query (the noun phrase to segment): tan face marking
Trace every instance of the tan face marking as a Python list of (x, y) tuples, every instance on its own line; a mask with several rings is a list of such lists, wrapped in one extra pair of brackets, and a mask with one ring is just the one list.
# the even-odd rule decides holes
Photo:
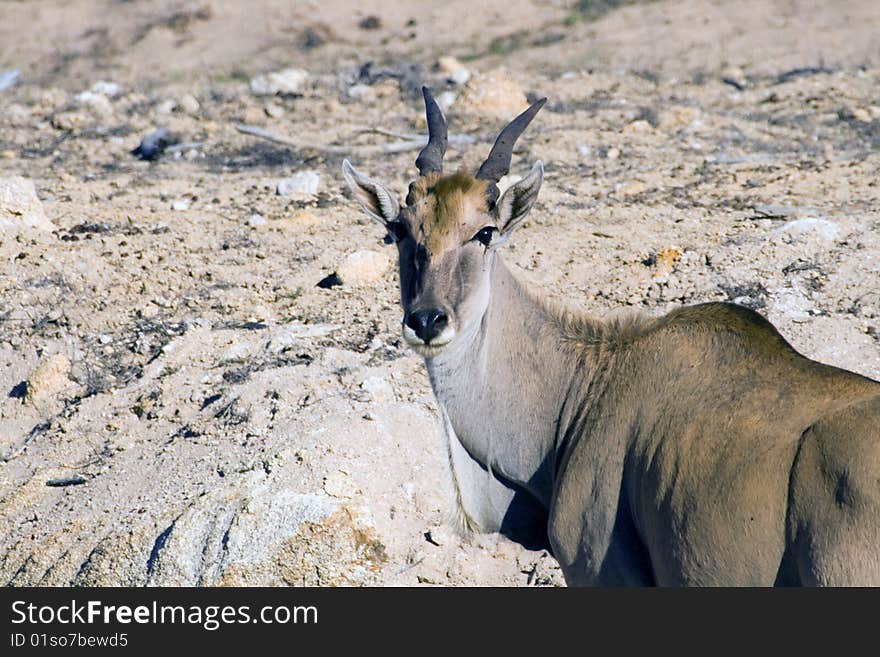
[(484, 226), (489, 217), (486, 196), (487, 182), (476, 179), (464, 173), (456, 173), (446, 176), (431, 174), (420, 178), (413, 182), (410, 192), (411, 205), (403, 212), (411, 233), (426, 249), (430, 256), (436, 256), (450, 249), (456, 248), (472, 237), (474, 233)]

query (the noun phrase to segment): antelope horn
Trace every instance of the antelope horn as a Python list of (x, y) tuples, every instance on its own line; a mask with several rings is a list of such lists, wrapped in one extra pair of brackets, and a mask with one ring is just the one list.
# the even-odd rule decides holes
[(442, 162), (447, 146), (447, 124), (441, 110), (427, 87), (423, 85), (422, 89), (426, 107), (427, 123), (429, 139), (427, 144), (420, 152), (416, 160), (416, 164), (421, 176), (431, 173), (442, 173)]
[(500, 194), (496, 183), (509, 172), (513, 148), (519, 137), (546, 102), (548, 98), (542, 98), (534, 103), (527, 109), (509, 123), (500, 133), (487, 158), (478, 171), (475, 177), (479, 179), (487, 180), (491, 182), (487, 191), (490, 205), (494, 204)]

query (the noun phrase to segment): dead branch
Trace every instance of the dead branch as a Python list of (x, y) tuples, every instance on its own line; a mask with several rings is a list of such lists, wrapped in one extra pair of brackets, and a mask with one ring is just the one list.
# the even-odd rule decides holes
[[(283, 136), (277, 135), (267, 130), (257, 127), (237, 123), (236, 128), (239, 132), (291, 147), (298, 150), (313, 151), (331, 154), (352, 155), (390, 154), (420, 149), (427, 143), (427, 136), (422, 136), (391, 134), (391, 136), (407, 139), (397, 143), (353, 146), (308, 144)], [(450, 135), (447, 141), (451, 144), (471, 144), (476, 142), (475, 138), (469, 135)], [(389, 134), (384, 131), (379, 134)]]

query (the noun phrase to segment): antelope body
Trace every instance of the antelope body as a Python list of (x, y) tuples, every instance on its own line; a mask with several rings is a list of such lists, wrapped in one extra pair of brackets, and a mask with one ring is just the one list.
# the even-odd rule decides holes
[(530, 210), (542, 182), (541, 162), (501, 196), (496, 183), (508, 171), (513, 143), (543, 103), (536, 103), (504, 129), (477, 176), (441, 173), (447, 125), (429, 92), (425, 90), (430, 140), (417, 161), (421, 176), (411, 184), (404, 208), (384, 186), (344, 163), (345, 178), (362, 206), (386, 227), (399, 252), (404, 339), (423, 356), (439, 408), (456, 520), (466, 530), (502, 533), (527, 546), (549, 546), (570, 585), (880, 585), (880, 383), (803, 357), (761, 315), (735, 304), (712, 303), (683, 307), (661, 317), (600, 320), (558, 311), (527, 290), (512, 274), (497, 251)]

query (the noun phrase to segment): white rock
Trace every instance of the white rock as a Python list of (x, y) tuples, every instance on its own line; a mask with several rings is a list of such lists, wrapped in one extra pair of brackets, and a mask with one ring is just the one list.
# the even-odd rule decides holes
[(101, 116), (107, 116), (113, 113), (113, 106), (107, 97), (103, 94), (90, 91), (84, 91), (76, 96), (75, 99), (80, 105), (87, 108), (94, 114)]
[(457, 85), (463, 85), (467, 83), (471, 76), (471, 72), (466, 69), (461, 69), (451, 73), (448, 78)]
[(297, 322), (293, 322), (281, 328), (278, 333), (271, 338), (268, 347), (269, 351), (274, 352), (278, 352), (291, 347), (298, 341), (305, 338), (323, 337), (340, 329), (340, 325), (320, 324), (304, 324)]
[(109, 98), (118, 96), (121, 92), (121, 88), (119, 84), (109, 81), (100, 80), (91, 86), (90, 91), (97, 94), (102, 94)]
[(293, 68), (289, 68), (281, 71), (269, 73), (265, 75), (261, 75), (251, 79), (250, 84), (251, 91), (256, 95), (294, 94), (299, 92), (300, 87), (307, 79), (309, 74), (305, 70)]
[(189, 114), (194, 114), (200, 110), (200, 102), (191, 94), (187, 93), (180, 97), (179, 102), (180, 109)]
[(0, 91), (4, 91), (14, 85), (20, 74), (18, 70), (7, 70), (5, 71), (0, 71)]
[(254, 214), (249, 217), (248, 223), (249, 226), (254, 227), (265, 225), (267, 221), (262, 215), (258, 214)]
[(807, 217), (788, 222), (782, 226), (772, 231), (772, 235), (778, 235), (784, 233), (795, 235), (801, 235), (812, 234), (824, 240), (833, 241), (838, 236), (839, 230), (838, 225), (833, 222), (827, 220), (814, 217)]
[(394, 390), (390, 383), (384, 378), (380, 376), (370, 376), (363, 380), (360, 387), (364, 390), (370, 393), (374, 400), (378, 402), (386, 402), (394, 399)]
[(272, 118), (280, 118), (285, 114), (284, 109), (280, 106), (274, 103), (269, 103), (264, 107), (264, 111), (266, 115)]
[(173, 112), (178, 106), (177, 101), (171, 99), (167, 99), (157, 104), (155, 110), (159, 114), (169, 114)]
[(314, 196), (317, 192), (320, 184), (320, 176), (317, 172), (308, 170), (299, 172), (290, 177), (281, 180), (277, 185), (276, 190), (277, 194), (285, 196), (296, 195)]
[(172, 210), (177, 211), (186, 211), (189, 207), (189, 202), (185, 200), (177, 200), (172, 203)]
[(357, 487), (346, 473), (341, 471), (336, 471), (327, 476), (324, 480), (323, 484), (323, 488), (326, 493), (332, 497), (339, 498), (349, 498), (354, 497), (357, 493)]
[(375, 100), (377, 95), (373, 87), (363, 84), (355, 84), (350, 87), (347, 92), (350, 97), (359, 101), (368, 102)]
[(436, 99), (439, 106), (443, 112), (448, 112), (452, 105), (454, 104), (458, 97), (458, 94), (452, 91), (445, 91), (440, 94)]
[(344, 284), (355, 285), (372, 283), (382, 278), (390, 266), (390, 259), (387, 254), (370, 250), (359, 250), (349, 255), (338, 268), (336, 272)]
[(56, 227), (45, 215), (42, 204), (37, 196), (33, 182), (28, 179), (17, 176), (10, 177), (0, 177), (0, 231), (5, 230), (25, 229), (34, 228), (51, 232)]

